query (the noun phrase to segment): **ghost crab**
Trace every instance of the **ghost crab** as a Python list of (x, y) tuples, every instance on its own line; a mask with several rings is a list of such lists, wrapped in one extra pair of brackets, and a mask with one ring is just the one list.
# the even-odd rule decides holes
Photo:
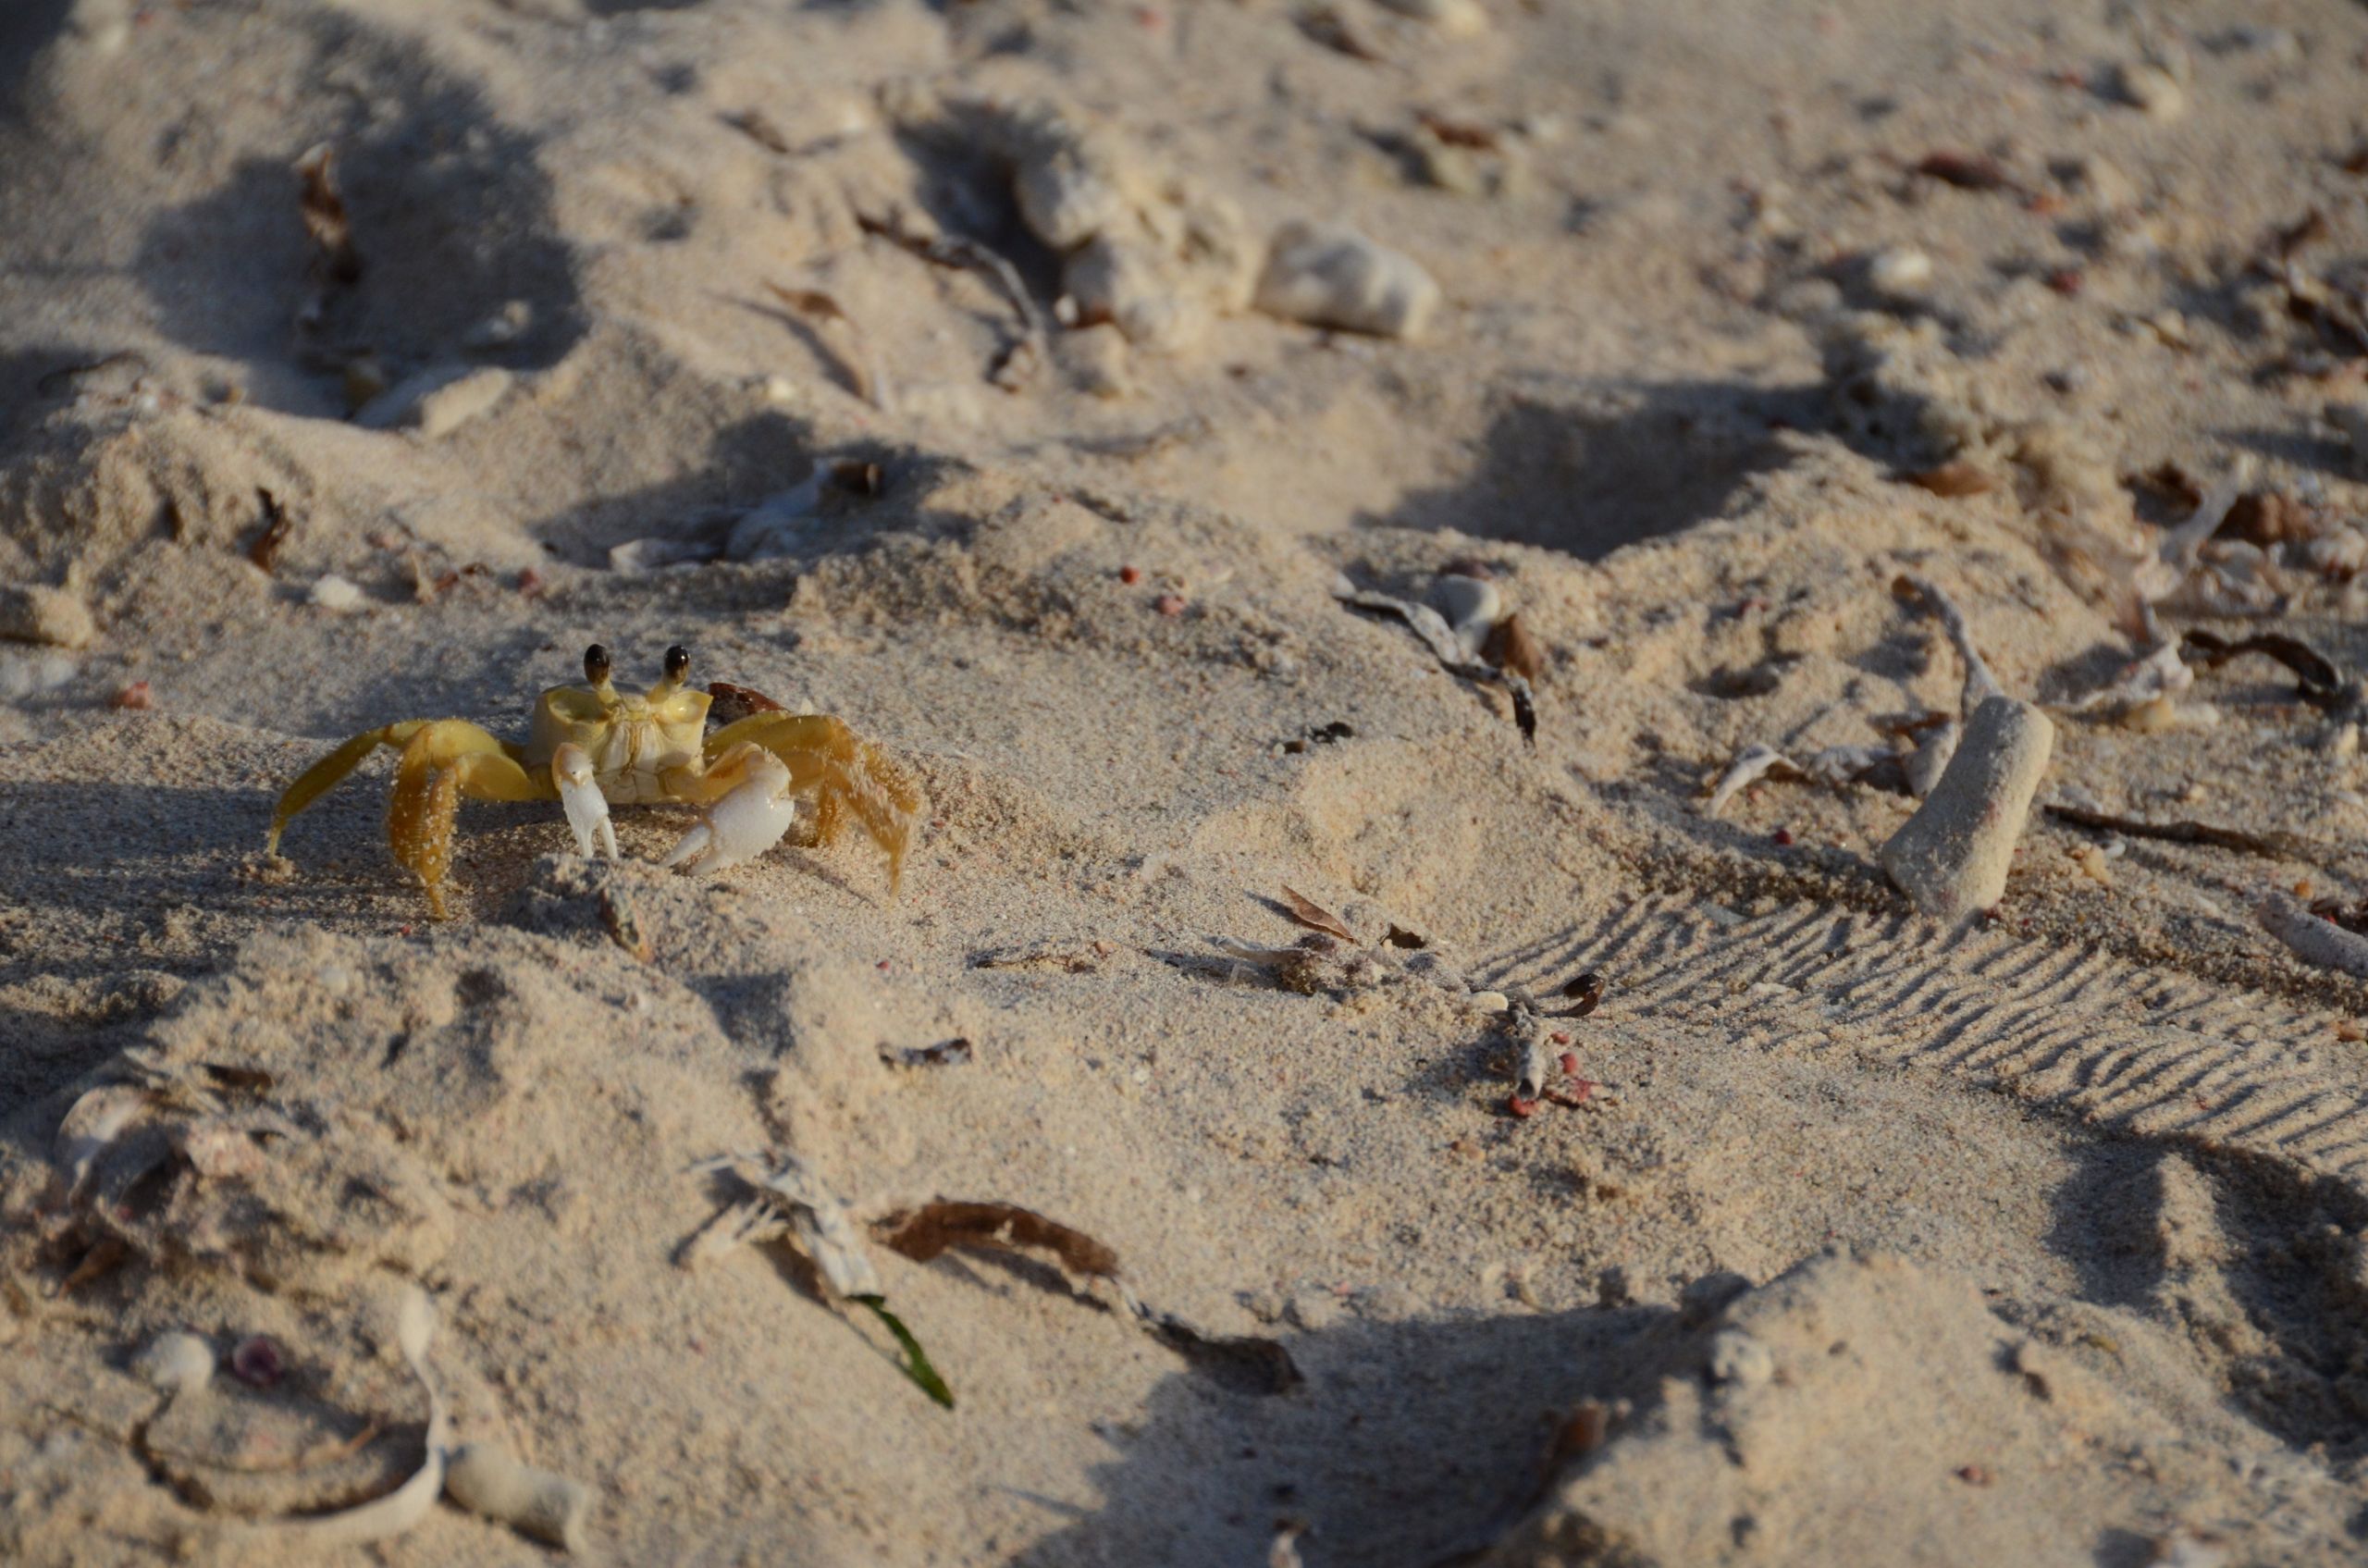
[(560, 801), (582, 855), (592, 856), (596, 839), (611, 860), (619, 856), (608, 806), (672, 803), (701, 808), (702, 814), (661, 863), (700, 873), (737, 864), (771, 850), (796, 824), (803, 800), (814, 805), (795, 843), (809, 847), (835, 842), (851, 817), (888, 857), (891, 892), (897, 883), (919, 800), (882, 754), (834, 717), (757, 710), (707, 734), (711, 694), (688, 688), (689, 654), (679, 645), (667, 651), (660, 681), (637, 697), (615, 689), (608, 652), (596, 643), (583, 656), (586, 685), (549, 687), (536, 702), (530, 736), (523, 746), (502, 741), (473, 722), (457, 719), (402, 721), (352, 737), (304, 772), (279, 796), (265, 851), (275, 856), (286, 824), (382, 746), (401, 752), (387, 818), (394, 858), (419, 878), (436, 919), (447, 918), (444, 890), (459, 800)]

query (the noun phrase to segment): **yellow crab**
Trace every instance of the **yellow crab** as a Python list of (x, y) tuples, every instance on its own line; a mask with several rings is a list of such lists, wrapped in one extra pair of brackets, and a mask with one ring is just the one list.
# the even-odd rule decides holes
[(401, 750), (388, 811), (388, 837), (395, 858), (420, 878), (436, 919), (446, 918), (444, 889), (459, 799), (560, 800), (582, 854), (592, 856), (596, 836), (610, 858), (618, 857), (608, 805), (676, 803), (702, 808), (702, 815), (662, 862), (694, 871), (715, 870), (759, 856), (783, 840), (808, 798), (814, 810), (796, 842), (806, 847), (834, 842), (851, 816), (888, 858), (891, 890), (895, 888), (919, 800), (877, 749), (833, 717), (757, 710), (706, 735), (711, 695), (685, 687), (690, 655), (679, 645), (667, 650), (661, 680), (639, 697), (620, 693), (611, 683), (610, 656), (596, 643), (583, 657), (586, 685), (552, 687), (537, 698), (530, 737), (522, 747), (462, 719), (403, 721), (352, 737), (303, 773), (280, 796), (271, 823), (266, 853), (276, 855), (286, 824), (382, 746)]

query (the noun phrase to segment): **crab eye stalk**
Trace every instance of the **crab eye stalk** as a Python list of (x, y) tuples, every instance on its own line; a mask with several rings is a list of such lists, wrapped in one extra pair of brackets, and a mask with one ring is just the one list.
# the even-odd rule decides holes
[(584, 668), (587, 683), (597, 687), (604, 685), (610, 682), (611, 666), (610, 657), (604, 647), (596, 643), (587, 648), (584, 656)]
[(669, 648), (664, 657), (663, 673), (668, 681), (679, 683), (685, 679), (689, 671), (690, 657), (686, 648), (677, 645)]

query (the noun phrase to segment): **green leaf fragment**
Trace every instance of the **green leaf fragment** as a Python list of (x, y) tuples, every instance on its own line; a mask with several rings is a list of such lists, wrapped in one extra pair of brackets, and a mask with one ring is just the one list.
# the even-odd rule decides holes
[(900, 1370), (935, 1402), (949, 1410), (955, 1407), (955, 1400), (952, 1391), (931, 1364), (917, 1339), (901, 1320), (886, 1307), (882, 1295), (864, 1294), (850, 1298), (870, 1310), (894, 1338), (907, 1357)]

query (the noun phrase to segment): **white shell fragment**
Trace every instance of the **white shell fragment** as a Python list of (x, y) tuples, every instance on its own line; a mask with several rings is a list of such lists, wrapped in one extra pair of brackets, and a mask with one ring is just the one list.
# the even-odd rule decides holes
[(350, 580), (339, 574), (329, 574), (316, 580), (310, 592), (311, 603), (335, 613), (348, 613), (361, 607), (364, 598), (361, 588)]
[(1881, 860), (1893, 882), (1921, 911), (1944, 920), (1959, 920), (1992, 907), (2004, 895), (2014, 850), (2052, 749), (2054, 726), (2036, 707), (1998, 696), (1983, 703), (1974, 713), (1953, 759), (1923, 804), (1883, 846)]
[(1471, 658), (1479, 658), (1491, 632), (1504, 616), (1502, 593), (1493, 582), (1459, 574), (1444, 574), (1434, 584), (1431, 596), (1435, 606)]
[(1930, 253), (1911, 246), (1889, 246), (1877, 251), (1868, 260), (1866, 273), (1868, 282), (1873, 288), (1887, 294), (1905, 295), (1918, 293), (1930, 285), (1934, 276), (1934, 265)]
[(400, 1308), (398, 1340), (403, 1357), (428, 1395), (431, 1414), (426, 1438), (426, 1458), (420, 1469), (392, 1492), (342, 1512), (259, 1527), (258, 1535), (303, 1554), (301, 1561), (317, 1561), (322, 1553), (397, 1536), (415, 1526), (432, 1509), (444, 1485), (450, 1434), (449, 1414), (425, 1358), (435, 1327), (434, 1307), (425, 1290), (415, 1284), (408, 1286)]
[(209, 1385), (216, 1367), (216, 1358), (211, 1344), (202, 1337), (190, 1332), (168, 1332), (153, 1340), (130, 1364), (133, 1373), (150, 1385), (172, 1396), (199, 1394)]
[(770, 1166), (752, 1154), (719, 1156), (692, 1167), (695, 1172), (729, 1171), (755, 1191), (755, 1195), (727, 1210), (693, 1240), (683, 1259), (688, 1266), (746, 1243), (790, 1233), (817, 1266), (832, 1291), (842, 1298), (882, 1295), (878, 1275), (860, 1243), (846, 1204), (796, 1154), (782, 1154)]
[(2263, 926), (2308, 964), (2368, 980), (2368, 939), (2318, 917), (2298, 900), (2282, 891), (2272, 891), (2259, 908)]
[(475, 1443), (459, 1448), (451, 1456), (444, 1484), (449, 1496), (463, 1507), (575, 1554), (584, 1551), (586, 1524), (592, 1498), (584, 1484), (524, 1463), (498, 1445)]
[(1313, 325), (1396, 338), (1418, 337), (1440, 303), (1440, 289), (1418, 262), (1344, 227), (1300, 221), (1285, 225), (1276, 235), (1253, 300), (1257, 309), (1269, 315)]
[(605, 796), (599, 789), (591, 759), (582, 747), (568, 742), (558, 748), (551, 765), (565, 815), (582, 857), (592, 858), (596, 836), (607, 858), (614, 862), (620, 856)]

